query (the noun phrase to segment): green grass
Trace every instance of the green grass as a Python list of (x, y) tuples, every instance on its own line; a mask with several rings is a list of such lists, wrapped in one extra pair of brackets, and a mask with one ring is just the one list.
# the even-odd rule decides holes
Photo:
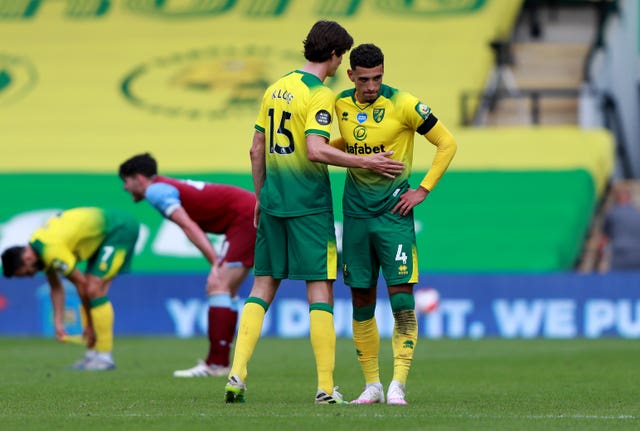
[[(116, 339), (117, 370), (112, 372), (74, 372), (64, 368), (82, 355), (82, 348), (44, 339), (0, 338), (0, 428), (4, 431), (21, 430), (206, 430), (269, 430), (378, 431), (397, 430), (640, 430), (640, 343), (636, 340), (420, 340), (407, 388), (408, 406), (314, 406), (315, 371), (308, 339), (288, 340), (267, 338), (260, 340), (251, 363), (246, 404), (227, 405), (222, 401), (225, 378), (177, 379), (171, 376), (172, 370), (192, 366), (206, 348), (205, 339), (141, 338), (121, 338)], [(339, 339), (337, 353), (336, 382), (347, 399), (357, 397), (363, 383), (351, 340)], [(391, 377), (390, 340), (382, 340), (381, 373), (385, 386)]]

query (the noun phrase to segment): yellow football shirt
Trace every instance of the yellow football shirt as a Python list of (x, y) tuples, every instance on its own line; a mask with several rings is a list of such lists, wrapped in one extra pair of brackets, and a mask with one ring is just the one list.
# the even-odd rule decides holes
[(268, 88), (264, 94), (259, 115), (255, 124), (255, 129), (265, 134), (266, 177), (260, 192), (260, 202), (261, 210), (268, 214), (281, 217), (298, 216), (332, 210), (331, 190), (327, 165), (310, 161), (307, 155), (306, 136), (310, 134), (320, 135), (329, 139), (335, 100), (335, 94), (316, 76), (302, 71), (296, 70), (282, 77)]
[[(346, 90), (338, 95), (335, 106), (339, 128), (345, 143), (345, 152), (361, 156), (369, 156), (380, 152), (394, 151), (392, 158), (404, 162), (406, 167), (405, 172), (393, 179), (389, 179), (369, 170), (360, 168), (348, 168), (343, 199), (343, 210), (346, 215), (364, 217), (380, 214), (391, 209), (401, 194), (409, 188), (408, 180), (412, 166), (415, 133), (431, 115), (431, 109), (414, 96), (383, 84), (380, 89), (378, 98), (370, 104), (359, 104), (355, 97), (355, 89)], [(421, 130), (422, 135), (429, 130)]]
[(62, 212), (48, 220), (44, 225), (34, 232), (29, 243), (42, 259), (45, 271), (52, 270), (58, 271), (68, 276), (73, 270), (78, 262), (85, 260), (92, 256), (98, 248), (106, 236), (105, 219), (104, 211), (100, 208), (86, 207), (72, 209)]

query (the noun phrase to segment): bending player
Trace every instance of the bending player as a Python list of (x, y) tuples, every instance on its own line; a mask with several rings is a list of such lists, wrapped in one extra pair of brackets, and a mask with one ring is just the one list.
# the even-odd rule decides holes
[[(80, 370), (110, 370), (116, 368), (112, 357), (113, 339), (114, 311), (107, 295), (113, 278), (119, 273), (129, 269), (139, 231), (139, 223), (129, 214), (114, 210), (87, 207), (67, 210), (50, 219), (34, 233), (27, 245), (10, 247), (2, 253), (2, 264), (4, 276), (8, 278), (15, 276), (20, 277), (33, 276), (39, 271), (44, 270), (51, 289), (51, 298), (53, 306), (55, 334), (58, 340), (67, 341), (69, 337), (64, 328), (64, 313), (65, 295), (59, 273), (65, 276), (75, 285), (82, 304), (83, 334), (87, 344), (85, 356), (71, 367)], [(82, 273), (77, 267), (78, 262), (87, 260), (86, 272)]]
[[(209, 305), (208, 322), (209, 351), (206, 359), (190, 369), (174, 371), (174, 377), (193, 377), (226, 376), (229, 371), (230, 348), (235, 334), (238, 312), (237, 292), (253, 266), (256, 229), (253, 224), (253, 217), (256, 200), (254, 194), (239, 187), (188, 180), (182, 180), (158, 175), (157, 162), (149, 153), (133, 156), (119, 166), (119, 175), (124, 182), (124, 189), (130, 193), (136, 203), (145, 199), (165, 217), (177, 224), (196, 247), (200, 250), (211, 266), (206, 285)], [(226, 234), (226, 253), (218, 255), (205, 233)]]

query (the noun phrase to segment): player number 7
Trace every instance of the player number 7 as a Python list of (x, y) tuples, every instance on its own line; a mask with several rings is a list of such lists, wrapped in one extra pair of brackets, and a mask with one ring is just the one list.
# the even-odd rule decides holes
[(104, 246), (103, 248), (103, 252), (101, 258), (101, 262), (106, 263), (107, 263), (114, 251), (114, 247), (112, 246)]

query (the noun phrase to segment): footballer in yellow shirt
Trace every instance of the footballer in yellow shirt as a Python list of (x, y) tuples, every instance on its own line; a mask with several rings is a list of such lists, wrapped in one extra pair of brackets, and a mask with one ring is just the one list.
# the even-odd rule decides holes
[[(355, 87), (338, 94), (335, 109), (341, 137), (330, 144), (348, 153), (366, 158), (385, 152), (393, 152), (392, 158), (402, 161), (406, 167), (403, 173), (393, 178), (383, 177), (359, 168), (348, 168), (343, 197), (344, 226), (343, 231), (343, 270), (345, 283), (351, 287), (353, 311), (353, 337), (366, 384), (365, 391), (351, 403), (360, 404), (380, 403), (385, 401), (378, 365), (379, 337), (375, 316), (377, 282), (380, 269), (386, 281), (395, 323), (392, 343), (394, 358), (393, 378), (388, 387), (386, 399), (387, 404), (405, 405), (405, 386), (417, 339), (417, 322), (414, 309), (413, 285), (418, 281), (418, 260), (412, 208), (423, 201), (445, 172), (456, 151), (457, 145), (452, 135), (431, 111), (430, 107), (412, 95), (383, 84), (384, 58), (382, 51), (374, 44), (362, 44), (351, 51), (348, 75)], [(425, 136), (437, 149), (431, 168), (418, 187), (413, 190), (408, 183), (413, 159), (415, 133)]]
[(244, 402), (248, 364), (260, 335), (264, 317), (283, 278), (305, 280), (309, 305), (310, 335), (317, 370), (317, 390), (314, 402), (322, 404), (344, 404), (345, 400), (335, 389), (333, 374), (335, 362), (335, 331), (333, 319), (333, 282), (337, 273), (337, 252), (330, 183), (326, 164), (367, 167), (383, 175), (396, 176), (405, 166), (383, 154), (366, 159), (345, 153), (327, 145), (333, 116), (335, 96), (323, 83), (328, 76), (334, 76), (342, 61), (342, 55), (352, 47), (353, 39), (341, 25), (334, 21), (319, 20), (313, 25), (304, 42), (305, 65), (280, 78), (265, 91), (256, 123), (250, 152), (253, 182), (257, 200), (254, 222), (257, 227), (253, 286), (242, 310), (232, 364), (225, 390), (225, 401), (229, 403)]
[[(44, 271), (51, 289), (51, 298), (53, 306), (55, 334), (58, 340), (65, 341), (69, 339), (64, 327), (64, 290), (59, 274), (68, 278), (75, 286), (82, 303), (84, 336), (88, 348), (83, 358), (71, 367), (82, 370), (108, 370), (116, 368), (112, 356), (114, 315), (112, 305), (107, 296), (112, 279), (120, 272), (128, 270), (138, 236), (139, 224), (136, 219), (124, 212), (91, 207), (83, 207), (66, 210), (51, 218), (41, 227), (35, 231), (27, 245), (10, 247), (2, 253), (2, 266), (5, 277), (18, 277), (33, 276), (39, 271)], [(77, 266), (80, 261), (87, 261), (85, 273), (81, 272)]]

